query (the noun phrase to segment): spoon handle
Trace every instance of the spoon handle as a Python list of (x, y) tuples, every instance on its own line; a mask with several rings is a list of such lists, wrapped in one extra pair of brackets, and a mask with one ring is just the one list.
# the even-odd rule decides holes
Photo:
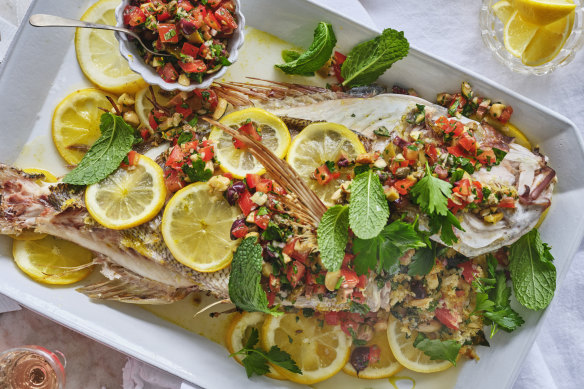
[(89, 28), (109, 30), (118, 31), (129, 33), (127, 29), (114, 26), (93, 23), (72, 19), (62, 17), (53, 15), (41, 14), (33, 14), (29, 19), (29, 23), (34, 26), (39, 27), (70, 27)]

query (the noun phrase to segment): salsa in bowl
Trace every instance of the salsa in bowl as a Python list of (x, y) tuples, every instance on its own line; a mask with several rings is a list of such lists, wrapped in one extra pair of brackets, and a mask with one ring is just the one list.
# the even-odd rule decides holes
[(190, 91), (197, 88), (206, 88), (217, 78), (222, 76), (230, 64), (236, 61), (239, 49), (243, 43), (244, 17), (240, 10), (239, 0), (210, 0), (203, 2), (198, 0), (123, 0), (116, 9), (117, 26), (128, 28), (138, 33), (147, 47), (155, 52), (161, 52), (160, 57), (148, 52), (133, 39), (124, 34), (116, 33), (122, 55), (128, 60), (131, 69), (141, 74), (147, 83), (157, 85), (166, 90)]

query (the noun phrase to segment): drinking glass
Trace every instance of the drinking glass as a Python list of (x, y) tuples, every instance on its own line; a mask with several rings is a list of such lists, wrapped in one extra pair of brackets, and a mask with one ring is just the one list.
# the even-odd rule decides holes
[(58, 351), (52, 352), (42, 347), (38, 346), (30, 345), (10, 349), (0, 353), (0, 388), (5, 389), (63, 389), (65, 385), (65, 374), (64, 367), (66, 364), (66, 360), (63, 354)]

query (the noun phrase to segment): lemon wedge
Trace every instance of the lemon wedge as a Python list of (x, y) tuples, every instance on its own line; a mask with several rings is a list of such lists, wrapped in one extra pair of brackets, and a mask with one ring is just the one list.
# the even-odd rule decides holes
[(513, 0), (513, 5), (523, 19), (528, 22), (541, 26), (552, 23), (567, 16), (575, 10), (576, 6), (572, 0)]
[(312, 123), (303, 129), (296, 137), (291, 145), (286, 158), (288, 162), (327, 206), (333, 206), (332, 196), (342, 182), (346, 180), (346, 176), (353, 168), (340, 168), (341, 176), (324, 185), (320, 185), (312, 176), (316, 169), (328, 161), (336, 162), (342, 155), (348, 159), (354, 159), (360, 154), (365, 153), (365, 148), (359, 139), (357, 135), (344, 126), (338, 123)]
[(333, 376), (343, 368), (349, 359), (351, 342), (339, 326), (331, 326), (327, 324), (320, 326), (318, 318), (312, 317), (308, 318), (300, 314), (287, 314), (277, 317), (271, 316), (266, 319), (261, 332), (262, 345), (265, 349), (269, 349), (273, 346), (277, 346), (282, 350), (287, 352), (296, 363), (303, 373), (297, 374), (278, 366), (273, 365), (277, 371), (288, 379), (294, 382), (309, 385), (325, 380)]
[(524, 64), (528, 66), (536, 66), (544, 64), (550, 61), (556, 57), (564, 45), (572, 30), (574, 19), (573, 13), (563, 18), (538, 29), (536, 33), (522, 53), (521, 59)]
[(516, 57), (520, 57), (527, 46), (535, 35), (539, 28), (539, 26), (527, 22), (520, 17), (516, 10), (511, 17), (507, 21), (504, 28), (504, 43), (505, 47), (510, 53)]
[[(255, 329), (261, 332), (266, 316), (265, 314), (258, 312), (243, 312), (243, 313), (235, 315), (226, 334), (226, 345), (230, 353), (233, 354), (242, 349), (248, 340), (252, 330)], [(278, 379), (286, 379), (271, 366), (270, 367), (270, 371), (265, 375), (271, 378)], [(234, 355), (234, 358), (241, 364), (243, 357), (240, 355)]]
[[(92, 252), (73, 243), (51, 236), (47, 236), (39, 240), (15, 240), (13, 243), (13, 255), (16, 265), (26, 274), (36, 281), (47, 284), (56, 285), (65, 285), (77, 282), (88, 276), (92, 270), (90, 266), (85, 266), (92, 262), (93, 255)], [(87, 267), (77, 270), (71, 270), (83, 266)]]
[(140, 155), (137, 164), (128, 168), (120, 168), (103, 180), (87, 187), (85, 194), (85, 201), (88, 212), (96, 221), (107, 228), (119, 230), (133, 227), (144, 223), (150, 220), (159, 213), (163, 206), (166, 198), (166, 188), (162, 168), (148, 157)]
[[(221, 123), (238, 130), (246, 121), (251, 120), (261, 135), (261, 143), (268, 147), (277, 157), (282, 158), (286, 155), (291, 139), (288, 129), (284, 122), (276, 116), (262, 109), (256, 108), (250, 108), (238, 111), (227, 115), (221, 119)], [(262, 174), (266, 171), (263, 167), (248, 150), (234, 148), (232, 137), (218, 128), (213, 128), (208, 138), (215, 143), (216, 158), (221, 164), (221, 169), (232, 174), (237, 178), (243, 178), (248, 174)]]
[[(95, 29), (78, 28), (75, 35), (75, 46), (78, 62), (83, 72), (91, 82), (103, 89), (116, 94), (127, 93), (134, 93), (143, 88), (147, 85), (140, 75), (130, 69), (127, 62), (119, 52), (119, 44), (112, 31), (99, 30)], [(115, 9), (119, 4), (120, 0), (100, 0), (87, 10), (81, 18), (82, 21), (111, 25), (116, 25)]]
[(61, 101), (54, 110), (52, 121), (52, 134), (53, 140), (58, 152), (68, 164), (75, 165), (79, 163), (87, 151), (100, 136), (100, 118), (103, 112), (99, 107), (107, 109), (111, 108), (111, 104), (108, 100), (107, 95), (115, 100), (115, 96), (109, 94), (94, 88), (90, 88), (76, 91), (70, 94)]
[(230, 240), (230, 233), (231, 227), (237, 216), (241, 214), (238, 207), (230, 206), (221, 193), (213, 192), (207, 182), (197, 182), (178, 191), (169, 201), (165, 208), (162, 220), (161, 230), (165, 242), (174, 257), (183, 264), (199, 272), (213, 272), (223, 269), (231, 263), (233, 253), (239, 244), (239, 240)]
[(513, 6), (510, 1), (506, 0), (502, 0), (492, 5), (492, 9), (499, 20), (504, 24), (507, 22), (516, 10)]
[(414, 341), (418, 333), (414, 332), (411, 337), (406, 337), (406, 333), (401, 331), (401, 322), (390, 315), (387, 331), (387, 336), (389, 345), (393, 354), (399, 363), (410, 370), (421, 373), (432, 373), (445, 370), (453, 366), (449, 361), (441, 360), (432, 360), (420, 350), (413, 346)]

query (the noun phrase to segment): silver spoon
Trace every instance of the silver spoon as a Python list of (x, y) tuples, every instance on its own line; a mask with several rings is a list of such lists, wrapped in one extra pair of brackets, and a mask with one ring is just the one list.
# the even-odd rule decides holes
[(29, 18), (29, 22), (32, 26), (39, 27), (67, 27), (90, 28), (116, 31), (124, 33), (136, 38), (145, 50), (157, 56), (170, 56), (172, 55), (159, 52), (155, 52), (147, 47), (136, 33), (128, 29), (120, 27), (100, 24), (93, 23), (46, 14), (34, 14)]

